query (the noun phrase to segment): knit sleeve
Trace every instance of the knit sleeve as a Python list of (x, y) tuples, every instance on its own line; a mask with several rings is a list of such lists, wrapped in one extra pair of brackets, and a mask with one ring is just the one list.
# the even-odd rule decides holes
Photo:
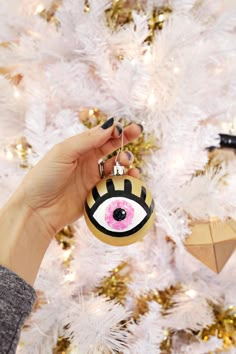
[(36, 293), (34, 289), (16, 274), (13, 272), (0, 265), (0, 354), (14, 354), (19, 340), (22, 325), (23, 325), (25, 320), (30, 313), (36, 299)]

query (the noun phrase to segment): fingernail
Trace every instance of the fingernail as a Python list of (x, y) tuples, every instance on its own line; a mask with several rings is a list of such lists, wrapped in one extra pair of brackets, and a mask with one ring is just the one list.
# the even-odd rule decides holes
[(141, 167), (137, 167), (136, 165), (137, 170), (138, 168), (140, 175), (143, 171)]
[(119, 137), (121, 135), (123, 130), (121, 126), (120, 125), (116, 125), (116, 127)]
[(143, 132), (144, 128), (142, 124), (136, 124), (141, 128), (141, 132)]
[(129, 151), (125, 151), (125, 152), (127, 155), (129, 161), (132, 161), (133, 159), (133, 154)]
[(102, 124), (101, 128), (103, 129), (107, 129), (113, 125), (114, 123), (114, 118), (112, 117), (107, 120), (107, 121)]

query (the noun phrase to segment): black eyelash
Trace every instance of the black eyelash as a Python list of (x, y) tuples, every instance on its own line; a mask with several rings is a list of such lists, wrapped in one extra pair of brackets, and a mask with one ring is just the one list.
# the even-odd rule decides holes
[(124, 191), (130, 193), (131, 195), (132, 190), (132, 186), (130, 180), (126, 179), (124, 181)]
[(92, 190), (93, 199), (96, 201), (100, 196), (100, 194), (99, 194), (97, 189), (95, 186)]
[(141, 194), (140, 198), (144, 200), (146, 199), (146, 188), (142, 186), (141, 193)]
[(112, 180), (113, 179), (108, 179), (106, 182), (107, 189), (108, 193), (113, 193), (115, 190), (114, 184)]

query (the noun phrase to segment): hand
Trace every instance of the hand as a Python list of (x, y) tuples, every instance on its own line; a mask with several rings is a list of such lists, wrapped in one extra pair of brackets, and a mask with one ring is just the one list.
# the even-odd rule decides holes
[[(103, 126), (96, 127), (81, 134), (74, 136), (55, 146), (27, 175), (20, 187), (21, 192), (23, 196), (23, 204), (29, 207), (33, 214), (38, 217), (39, 222), (43, 222), (50, 236), (54, 234), (67, 224), (71, 223), (80, 217), (82, 214), (86, 197), (88, 193), (92, 188), (100, 179), (98, 168), (98, 160), (104, 157), (120, 147), (121, 141), (121, 127), (114, 124), (114, 119), (112, 118)], [(135, 124), (130, 124), (124, 131), (124, 145), (138, 137), (141, 132), (140, 126)], [(132, 162), (133, 158), (132, 154), (124, 152), (119, 155), (119, 160), (123, 165), (128, 166)], [(105, 175), (110, 174), (114, 163), (114, 157), (105, 162)], [(138, 178), (138, 173), (137, 169), (132, 169), (127, 173)]]
[[(121, 139), (113, 120), (108, 120), (104, 126), (100, 126), (68, 139), (57, 145), (28, 173), (20, 186), (0, 212), (0, 264), (15, 272), (30, 284), (33, 285), (43, 257), (50, 243), (52, 236), (65, 225), (73, 222), (82, 215), (85, 200), (88, 193), (99, 180), (98, 160), (120, 147)], [(140, 126), (133, 124), (124, 129), (124, 145), (138, 137), (141, 132)], [(127, 167), (132, 161), (132, 155), (122, 152), (119, 161)], [(105, 162), (105, 174), (109, 175), (114, 164), (114, 157)], [(139, 173), (135, 168), (127, 172), (137, 178)]]

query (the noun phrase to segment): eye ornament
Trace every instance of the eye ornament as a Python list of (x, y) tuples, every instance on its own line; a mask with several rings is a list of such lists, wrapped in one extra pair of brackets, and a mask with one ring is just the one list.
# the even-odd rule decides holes
[(90, 192), (86, 200), (84, 213), (86, 222), (91, 232), (100, 240), (108, 244), (116, 246), (122, 246), (131, 244), (141, 239), (146, 234), (153, 224), (154, 218), (154, 202), (151, 193), (143, 183), (139, 179), (126, 175), (113, 175), (101, 180)]

